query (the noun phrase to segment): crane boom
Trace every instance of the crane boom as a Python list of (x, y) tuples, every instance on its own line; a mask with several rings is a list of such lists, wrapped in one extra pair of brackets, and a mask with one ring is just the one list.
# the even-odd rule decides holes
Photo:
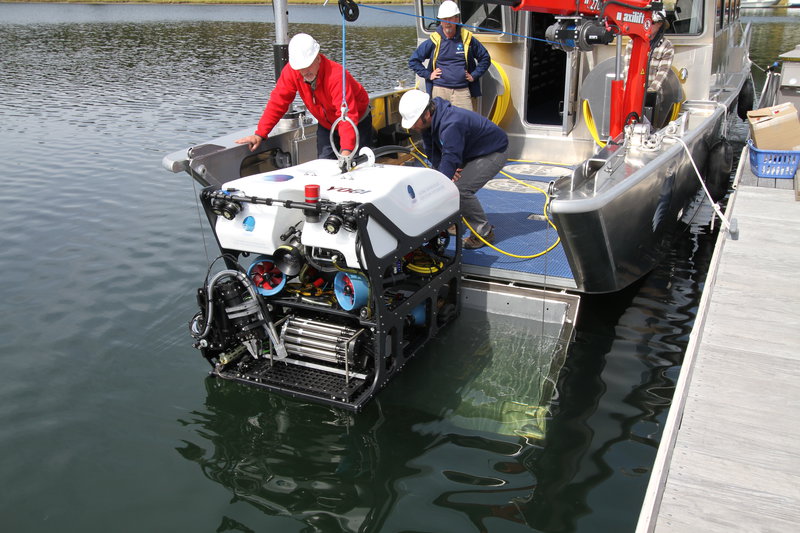
[(610, 121), (609, 127), (611, 136), (616, 137), (623, 129), (626, 123), (632, 117), (641, 118), (647, 80), (647, 68), (650, 52), (650, 41), (654, 32), (653, 15), (663, 9), (663, 3), (659, 1), (639, 0), (490, 0), (486, 3), (509, 5), (516, 11), (528, 11), (556, 15), (560, 20), (546, 31), (547, 39), (565, 50), (581, 49), (585, 51), (598, 44), (608, 44), (617, 36), (628, 36), (632, 41), (632, 51), (626, 80), (616, 79), (611, 82)]

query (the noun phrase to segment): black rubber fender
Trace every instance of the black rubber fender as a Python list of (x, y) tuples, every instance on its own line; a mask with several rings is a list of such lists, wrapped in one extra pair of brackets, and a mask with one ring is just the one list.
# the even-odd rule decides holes
[(716, 142), (709, 150), (707, 168), (705, 178), (705, 183), (714, 202), (721, 200), (728, 192), (732, 169), (733, 161), (733, 149), (729, 141), (723, 137)]
[(747, 120), (747, 112), (753, 109), (754, 100), (755, 96), (754, 85), (752, 77), (748, 76), (743, 85), (738, 97), (737, 109), (737, 113), (740, 119), (744, 121)]

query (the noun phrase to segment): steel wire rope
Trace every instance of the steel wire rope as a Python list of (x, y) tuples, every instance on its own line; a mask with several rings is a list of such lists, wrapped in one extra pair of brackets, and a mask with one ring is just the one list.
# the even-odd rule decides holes
[[(452, 24), (476, 30), (480, 30), (484, 32), (504, 35), (508, 35), (531, 40), (538, 41), (554, 45), (559, 45), (560, 43), (541, 38), (529, 36), (511, 32), (484, 27), (471, 25), (462, 23), (457, 23), (453, 22)], [(442, 22), (442, 19), (409, 13), (407, 13), (378, 6), (360, 3), (359, 6), (365, 8), (378, 10), (400, 15), (427, 20)]]
[(346, 95), (346, 17), (345, 12), (342, 8), (340, 3), (340, 10), (342, 17), (342, 83), (341, 81), (342, 89), (341, 114), (343, 120), (346, 115), (347, 108)]
[[(500, 75), (504, 90), (504, 93), (497, 98), (497, 102), (490, 119), (494, 124), (499, 124), (505, 116), (510, 100), (510, 83), (507, 75), (500, 65), (495, 60), (491, 60), (491, 64), (494, 65)], [(452, 23), (455, 25), (468, 28), (492, 33), (509, 35), (555, 45), (559, 43), (540, 38), (522, 35), (516, 33), (460, 23)], [(366, 8), (373, 9), (410, 17), (437, 21), (442, 23), (442, 19), (434, 17), (428, 17), (375, 6), (363, 4), (356, 4)], [(419, 77), (415, 83), (415, 88), (419, 88)]]
[[(358, 6), (353, 2), (344, 2), (340, 1), (339, 8), (342, 18), (342, 99), (340, 107), (340, 116), (335, 120), (331, 126), (329, 137), (333, 151), (339, 161), (340, 167), (343, 172), (349, 169), (351, 160), (358, 151), (360, 142), (358, 127), (356, 123), (348, 116), (349, 110), (346, 99), (346, 22), (356, 20), (358, 16)], [(339, 122), (349, 122), (353, 128), (355, 137), (355, 146), (349, 155), (342, 155), (341, 150), (336, 148), (334, 141), (336, 128)]]
[[(197, 209), (198, 217), (198, 221), (202, 238), (204, 248), (204, 252), (206, 257), (206, 263), (209, 263), (210, 259), (209, 258), (208, 250), (204, 228), (201, 213), (199, 196), (196, 189), (196, 181), (193, 177), (192, 182), (194, 195)], [(207, 274), (206, 279), (209, 278)]]
[[(464, 217), (461, 217), (465, 224), (481, 242), (500, 253), (512, 257), (523, 259), (531, 259), (544, 255), (556, 247), (560, 242), (560, 237), (548, 248), (535, 254), (525, 256), (510, 253), (496, 247), (489, 243), (473, 230)], [(540, 41), (551, 44), (560, 44), (548, 40), (499, 30), (460, 23), (454, 23), (455, 25), (488, 32), (493, 33), (509, 35), (531, 40)], [(541, 192), (545, 197), (545, 204), (543, 208), (543, 215), (549, 224), (554, 229), (558, 230), (546, 212), (549, 206), (550, 198), (546, 191), (517, 179), (502, 171), (499, 173), (525, 186)], [(442, 23), (442, 19), (407, 13), (402, 12), (381, 7), (362, 4), (356, 4), (362, 7), (384, 11), (400, 15), (423, 19), (434, 20)], [(424, 157), (428, 158), (416, 145), (411, 138), (411, 143), (414, 148), (411, 154), (426, 167), (429, 166), (413, 152), (416, 151)], [(343, 13), (343, 59), (344, 57), (344, 15)], [(503, 77), (505, 72), (500, 71)], [(502, 119), (503, 115), (499, 117)]]

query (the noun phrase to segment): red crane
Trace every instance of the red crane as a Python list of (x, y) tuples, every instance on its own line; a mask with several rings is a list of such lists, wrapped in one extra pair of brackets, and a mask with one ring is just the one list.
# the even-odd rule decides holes
[(488, 3), (499, 3), (512, 6), (514, 10), (553, 14), (560, 18), (557, 24), (548, 29), (546, 36), (549, 41), (565, 43), (568, 49), (590, 50), (592, 45), (609, 43), (617, 36), (629, 36), (632, 41), (632, 52), (626, 80), (612, 80), (611, 85), (610, 120), (610, 135), (615, 138), (623, 129), (630, 116), (641, 117), (647, 81), (647, 71), (650, 49), (650, 41), (653, 34), (653, 15), (663, 10), (663, 3), (646, 0), (492, 0)]

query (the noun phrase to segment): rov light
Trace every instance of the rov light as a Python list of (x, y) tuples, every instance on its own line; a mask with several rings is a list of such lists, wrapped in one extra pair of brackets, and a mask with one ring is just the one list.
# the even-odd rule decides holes
[(324, 224), (324, 230), (328, 233), (333, 235), (337, 233), (340, 229), (343, 223), (343, 218), (336, 214), (330, 214), (327, 218)]
[(211, 209), (214, 214), (218, 216), (221, 216), (228, 220), (233, 220), (242, 209), (241, 204), (230, 199), (226, 198), (220, 198), (214, 197), (211, 202)]
[(355, 211), (359, 204), (355, 202), (345, 202), (341, 204), (341, 214), (344, 229), (349, 232), (355, 232), (357, 229), (357, 221)]

